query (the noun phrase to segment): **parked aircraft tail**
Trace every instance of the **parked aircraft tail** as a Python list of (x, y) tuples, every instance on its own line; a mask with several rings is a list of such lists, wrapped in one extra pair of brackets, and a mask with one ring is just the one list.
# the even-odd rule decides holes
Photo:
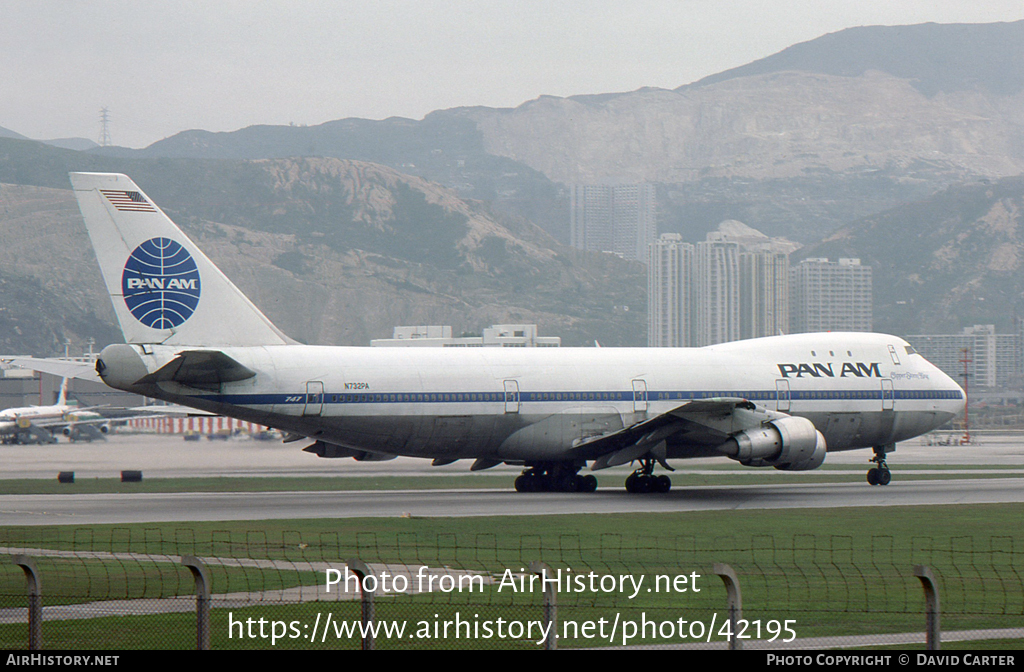
[(61, 406), (65, 406), (67, 403), (67, 396), (68, 378), (63, 376), (56, 405)]
[(89, 173), (71, 173), (70, 178), (112, 302), (126, 342), (132, 344), (157, 343), (176, 345), (224, 347), (285, 344), (294, 342), (274, 326), (262, 313), (153, 202), (130, 178), (121, 174)]

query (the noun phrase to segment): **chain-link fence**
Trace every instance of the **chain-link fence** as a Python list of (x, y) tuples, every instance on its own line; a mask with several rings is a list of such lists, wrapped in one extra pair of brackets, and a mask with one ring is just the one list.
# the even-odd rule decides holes
[[(925, 645), (931, 611), (932, 643), (968, 640), (975, 649), (1024, 639), (1024, 550), (1019, 539), (999, 537), (899, 538), (880, 536), (864, 541), (844, 536), (660, 537), (605, 535), (585, 543), (580, 536), (358, 534), (350, 536), (299, 533), (217, 532), (198, 538), (192, 531), (34, 529), (0, 532), (0, 648), (104, 649), (407, 648), (545, 648), (604, 647), (791, 648)], [(927, 587), (934, 586), (933, 602), (926, 602)], [(729, 593), (730, 575), (739, 591)]]

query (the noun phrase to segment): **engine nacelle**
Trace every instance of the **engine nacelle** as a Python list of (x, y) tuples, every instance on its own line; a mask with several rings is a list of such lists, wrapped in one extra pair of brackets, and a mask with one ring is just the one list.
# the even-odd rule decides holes
[(804, 418), (790, 416), (770, 421), (757, 428), (733, 434), (727, 442), (718, 447), (719, 451), (747, 466), (771, 466), (781, 470), (799, 471), (815, 469), (823, 464), (827, 451), (826, 440), (810, 421)]

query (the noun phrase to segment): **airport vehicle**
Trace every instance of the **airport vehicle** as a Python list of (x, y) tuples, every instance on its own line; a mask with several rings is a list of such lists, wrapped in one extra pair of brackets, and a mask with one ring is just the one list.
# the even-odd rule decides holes
[(629, 492), (667, 491), (671, 484), (667, 476), (654, 476), (654, 466), (676, 459), (722, 455), (750, 466), (803, 471), (821, 466), (828, 451), (873, 448), (868, 481), (883, 486), (892, 478), (885, 457), (900, 442), (944, 424), (962, 410), (965, 396), (957, 384), (896, 336), (862, 333), (817, 333), (747, 340), (701, 348), (402, 348), (335, 347), (298, 344), (274, 326), (126, 175), (72, 172), (71, 181), (126, 342), (104, 347), (96, 363), (98, 375), (111, 387), (287, 431), (287, 440), (312, 440), (306, 450), (320, 456), (382, 461), (400, 455), (428, 458), (438, 465), (471, 458), (473, 471), (505, 463), (525, 467), (515, 484), (519, 491), (591, 491), (597, 479), (578, 474), (589, 462), (591, 471), (632, 462), (640, 466), (625, 482)]

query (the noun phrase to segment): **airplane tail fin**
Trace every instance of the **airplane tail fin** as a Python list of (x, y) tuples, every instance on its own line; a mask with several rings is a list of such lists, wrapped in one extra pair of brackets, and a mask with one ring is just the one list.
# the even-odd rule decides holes
[(130, 178), (121, 174), (91, 173), (70, 173), (70, 179), (126, 342), (132, 344), (160, 344), (217, 347), (285, 344), (294, 342), (273, 325), (263, 314), (138, 187)]
[(67, 396), (68, 378), (63, 376), (56, 405), (61, 406), (65, 406), (67, 403)]

